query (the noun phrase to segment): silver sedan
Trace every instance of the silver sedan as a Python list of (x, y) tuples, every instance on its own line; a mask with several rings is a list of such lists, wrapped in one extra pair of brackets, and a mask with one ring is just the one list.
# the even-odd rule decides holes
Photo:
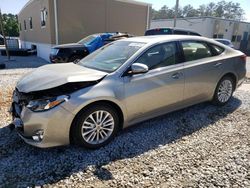
[(14, 120), (10, 127), (15, 128), (23, 139), (29, 144), (39, 147), (50, 147), (75, 143), (88, 148), (98, 148), (104, 146), (114, 138), (118, 131), (131, 125), (175, 110), (206, 101), (211, 101), (217, 105), (222, 106), (228, 102), (236, 88), (242, 83), (246, 74), (246, 55), (213, 40), (194, 36), (172, 36), (158, 36), (138, 37), (121, 40), (108, 44), (85, 58), (77, 64), (72, 63), (52, 65), (46, 65), (37, 69), (24, 77), (18, 82), (13, 95), (13, 102), (10, 109)]

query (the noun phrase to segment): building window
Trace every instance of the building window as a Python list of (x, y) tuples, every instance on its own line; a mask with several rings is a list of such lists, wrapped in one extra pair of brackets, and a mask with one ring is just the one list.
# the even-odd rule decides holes
[(26, 20), (24, 20), (24, 29), (26, 32)]
[(22, 26), (20, 21), (19, 26), (19, 31), (22, 31)]
[(46, 22), (47, 12), (45, 8), (42, 10), (41, 11), (41, 26), (44, 27), (46, 26)]
[(33, 28), (32, 17), (30, 17), (29, 20), (29, 26), (32, 31)]
[(235, 42), (236, 40), (236, 35), (233, 35), (232, 38), (232, 40), (230, 41)]
[(213, 38), (223, 38), (225, 36), (222, 34), (215, 34), (214, 33)]
[(237, 37), (237, 42), (240, 42), (242, 37), (243, 36), (239, 35)]
[(218, 34), (218, 38), (223, 38), (225, 36), (222, 34)]

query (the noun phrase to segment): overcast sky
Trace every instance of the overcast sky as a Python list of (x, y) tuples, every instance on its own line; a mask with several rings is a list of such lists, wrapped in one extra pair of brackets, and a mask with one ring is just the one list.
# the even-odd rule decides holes
[[(0, 0), (0, 8), (1, 8), (3, 13), (10, 13), (17, 14), (21, 9), (28, 1), (29, 0)], [(154, 9), (159, 9), (164, 5), (166, 5), (171, 8), (175, 6), (175, 0), (136, 0), (139, 1), (144, 2), (151, 3)], [(193, 7), (198, 8), (200, 4), (206, 4), (210, 2), (218, 2), (221, 0), (179, 0), (180, 6), (182, 6), (182, 7), (188, 4), (191, 4)], [(231, 1), (240, 3), (242, 8), (245, 10), (246, 16), (245, 14), (246, 21), (250, 22), (250, 0), (225, 0), (227, 1)]]

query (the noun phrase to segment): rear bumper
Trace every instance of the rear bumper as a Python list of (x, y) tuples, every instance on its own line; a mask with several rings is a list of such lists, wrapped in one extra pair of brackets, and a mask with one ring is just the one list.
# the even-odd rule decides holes
[(71, 122), (73, 121), (74, 115), (60, 106), (45, 112), (34, 112), (25, 107), (23, 109), (20, 117), (16, 117), (11, 125), (18, 133), (23, 140), (27, 143), (36, 147), (43, 148), (53, 147), (57, 146), (68, 145), (70, 142), (70, 130)]

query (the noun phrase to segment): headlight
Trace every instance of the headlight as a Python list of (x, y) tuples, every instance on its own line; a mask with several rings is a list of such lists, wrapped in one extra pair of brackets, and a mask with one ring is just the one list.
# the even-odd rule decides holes
[(35, 100), (30, 101), (28, 105), (27, 104), (27, 108), (28, 108), (33, 111), (36, 112), (46, 111), (51, 109), (66, 101), (68, 101), (69, 97), (70, 96), (65, 95), (61, 95), (63, 96), (60, 96), (52, 98), (45, 99)]
[(53, 55), (57, 55), (59, 51), (59, 49), (53, 48), (51, 50), (51, 54)]

